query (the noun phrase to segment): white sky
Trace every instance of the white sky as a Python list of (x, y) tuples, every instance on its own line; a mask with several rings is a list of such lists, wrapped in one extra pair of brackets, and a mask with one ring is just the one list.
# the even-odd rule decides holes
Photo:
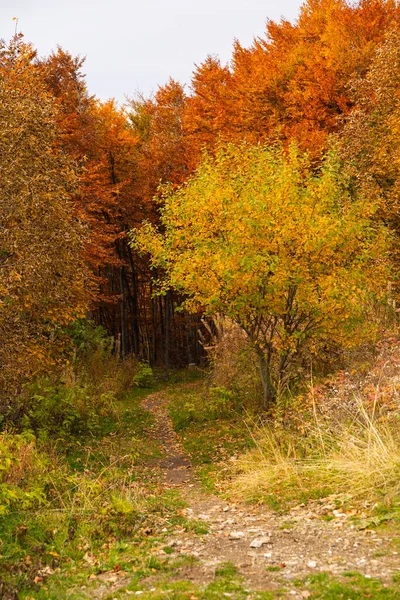
[(267, 17), (278, 21), (282, 16), (292, 21), (298, 16), (301, 0), (74, 0), (0, 0), (0, 38), (8, 40), (13, 36), (15, 24), (12, 17), (19, 17), (18, 30), (24, 34), (26, 41), (32, 42), (41, 56), (46, 55), (58, 45), (76, 55), (86, 56), (85, 71), (90, 92), (104, 100), (111, 97), (123, 102), (125, 94), (132, 96), (138, 91), (148, 95), (167, 81), (170, 76), (182, 83), (189, 83), (195, 64), (201, 64), (208, 54), (218, 55), (224, 64), (230, 59), (234, 37), (245, 46), (250, 46), (254, 36), (263, 35)]

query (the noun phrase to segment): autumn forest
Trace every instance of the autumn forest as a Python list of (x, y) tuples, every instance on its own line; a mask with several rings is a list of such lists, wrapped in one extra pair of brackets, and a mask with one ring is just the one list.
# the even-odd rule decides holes
[[(184, 580), (185, 569), (168, 552), (162, 560), (153, 551), (166, 536), (199, 535), (192, 522), (175, 492), (182, 485), (195, 485), (194, 512), (201, 494), (213, 492), (226, 503), (249, 502), (283, 512), (302, 502), (328, 500), (342, 514), (371, 520), (382, 505), (394, 538), (400, 518), (400, 441), (395, 425), (400, 413), (396, 367), (400, 351), (397, 302), (400, 247), (400, 5), (394, 0), (307, 0), (295, 21), (266, 22), (265, 35), (246, 48), (235, 40), (229, 66), (212, 55), (195, 67), (189, 87), (171, 79), (150, 98), (135, 94), (123, 105), (98, 100), (86, 86), (84, 60), (60, 47), (42, 58), (21, 33), (0, 45), (0, 520), (0, 598), (124, 598), (140, 592), (144, 598), (275, 598), (298, 592), (279, 580), (288, 558), (257, 572), (258, 583), (243, 584), (251, 575), (226, 568), (211, 584), (205, 575), (174, 588), (164, 578)], [(345, 584), (335, 570), (334, 579), (300, 579), (298, 598), (397, 598), (399, 578), (380, 579), (373, 590), (364, 572)], [(190, 462), (195, 483), (175, 483), (174, 467), (163, 467), (162, 452), (170, 453), (158, 425), (180, 446), (177, 454)], [(400, 568), (388, 562), (374, 576)], [(262, 448), (262, 471), (253, 453)]]

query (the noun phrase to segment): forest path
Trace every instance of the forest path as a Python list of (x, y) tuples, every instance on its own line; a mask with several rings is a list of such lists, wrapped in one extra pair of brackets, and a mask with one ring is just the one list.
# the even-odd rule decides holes
[[(193, 561), (180, 569), (176, 576), (180, 580), (184, 579), (203, 586), (213, 580), (225, 563), (233, 563), (243, 580), (250, 597), (261, 598), (258, 592), (270, 592), (272, 597), (285, 597), (297, 599), (314, 597), (314, 593), (307, 588), (307, 584), (299, 585), (298, 581), (322, 572), (336, 577), (353, 570), (369, 578), (377, 577), (385, 583), (391, 584), (393, 574), (400, 570), (400, 560), (393, 534), (378, 532), (372, 529), (357, 530), (351, 521), (351, 514), (340, 513), (331, 503), (318, 501), (295, 507), (287, 514), (281, 515), (263, 507), (228, 502), (221, 497), (203, 491), (189, 457), (185, 452), (181, 440), (174, 430), (167, 408), (171, 398), (167, 391), (157, 391), (146, 398), (141, 406), (153, 414), (155, 423), (149, 434), (161, 444), (164, 455), (155, 466), (160, 470), (164, 487), (177, 490), (188, 506), (182, 513), (194, 523), (203, 523), (205, 534), (196, 533), (196, 527), (191, 531), (179, 528), (167, 539), (167, 544), (176, 555), (193, 557)], [(223, 593), (225, 597), (238, 598), (244, 597), (235, 591)], [(157, 577), (144, 583), (144, 590), (151, 588)], [(161, 548), (155, 552), (164, 557), (165, 550)]]

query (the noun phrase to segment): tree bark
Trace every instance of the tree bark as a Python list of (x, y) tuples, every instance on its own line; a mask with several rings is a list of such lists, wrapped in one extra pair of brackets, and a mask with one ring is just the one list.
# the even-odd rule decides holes
[(260, 375), (263, 391), (264, 410), (269, 411), (275, 402), (276, 398), (276, 391), (272, 381), (270, 367), (270, 362), (264, 352), (260, 348), (257, 352), (259, 364)]

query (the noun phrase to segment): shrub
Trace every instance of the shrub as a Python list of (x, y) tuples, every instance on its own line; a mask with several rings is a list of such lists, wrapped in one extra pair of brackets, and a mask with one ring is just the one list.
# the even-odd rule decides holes
[(210, 379), (212, 387), (230, 390), (235, 398), (240, 402), (240, 408), (238, 401), (236, 408), (250, 410), (259, 408), (263, 394), (262, 386), (259, 377), (257, 356), (244, 331), (235, 323), (226, 317), (218, 316), (214, 320), (216, 334), (213, 335), (213, 346), (207, 346), (207, 350), (212, 371)]
[(151, 387), (154, 381), (153, 372), (150, 366), (146, 363), (140, 362), (137, 366), (137, 371), (135, 375), (133, 380), (134, 384), (140, 387), (144, 388)]
[(116, 417), (115, 403), (123, 398), (133, 387), (150, 385), (153, 371), (146, 365), (139, 362), (133, 357), (122, 360), (113, 351), (113, 341), (101, 327), (96, 327), (91, 323), (79, 319), (69, 331), (74, 342), (75, 350), (69, 363), (65, 366), (61, 377), (52, 376), (39, 378), (27, 388), (19, 422), (23, 429), (32, 431), (42, 439), (54, 438), (66, 440), (87, 434), (96, 435), (101, 433), (101, 422), (104, 417)]
[(11, 510), (17, 508), (21, 510), (31, 509), (47, 503), (45, 489), (46, 483), (42, 475), (48, 469), (50, 461), (46, 455), (38, 450), (34, 436), (28, 433), (18, 435), (7, 432), (3, 432), (0, 436), (0, 517), (6, 514)]
[(30, 386), (29, 402), (21, 421), (22, 429), (34, 431), (42, 440), (51, 437), (67, 440), (72, 436), (77, 436), (89, 433), (96, 434), (100, 429), (100, 418), (112, 413), (112, 407), (115, 397), (112, 390), (97, 394), (88, 386), (78, 382), (71, 387), (56, 379), (45, 378), (39, 380)]

